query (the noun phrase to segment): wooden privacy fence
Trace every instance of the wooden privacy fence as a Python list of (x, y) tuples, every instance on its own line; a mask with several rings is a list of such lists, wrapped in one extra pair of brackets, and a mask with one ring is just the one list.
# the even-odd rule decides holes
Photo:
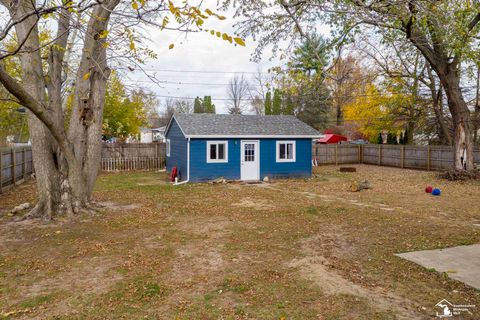
[[(454, 150), (452, 146), (421, 146), (376, 144), (356, 145), (343, 144), (337, 145), (326, 145), (318, 144), (313, 146), (313, 159), (318, 165), (331, 164), (346, 164), (361, 163), (404, 168), (422, 169), (429, 170), (445, 170), (453, 168), (454, 162)], [(480, 165), (480, 148), (474, 147), (474, 162)]]
[(0, 148), (0, 193), (9, 188), (26, 180), (33, 172), (32, 152), (30, 147), (18, 147), (14, 148)]
[[(136, 143), (110, 144), (104, 143), (102, 149), (101, 170), (106, 171), (158, 170), (165, 167), (165, 144), (161, 143), (150, 143), (146, 144)], [(15, 147), (13, 148), (0, 148), (0, 193), (13, 186), (21, 183), (34, 172), (31, 147)]]
[(101, 170), (109, 172), (122, 171), (145, 170), (157, 170), (165, 167), (165, 143), (118, 143), (112, 144), (104, 142), (102, 150)]

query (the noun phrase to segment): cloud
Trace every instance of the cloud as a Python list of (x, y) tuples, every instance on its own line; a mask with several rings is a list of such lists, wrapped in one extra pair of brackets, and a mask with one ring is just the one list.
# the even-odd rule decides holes
[[(257, 63), (251, 62), (250, 58), (257, 44), (250, 39), (246, 39), (246, 47), (236, 46), (204, 31), (188, 33), (188, 34), (170, 31), (162, 31), (157, 28), (148, 28), (145, 32), (149, 41), (145, 44), (158, 55), (158, 59), (148, 61), (145, 67), (148, 73), (162, 82), (160, 87), (154, 83), (140, 70), (126, 73), (129, 84), (136, 84), (141, 87), (147, 88), (159, 96), (159, 100), (163, 101), (165, 96), (182, 97), (192, 97), (210, 95), (217, 108), (217, 113), (227, 113), (226, 101), (218, 99), (227, 98), (226, 85), (235, 73), (245, 72), (245, 78), (253, 80), (254, 73), (258, 70), (265, 72), (271, 67), (279, 64), (276, 60)], [(234, 35), (234, 21), (232, 12), (226, 12), (227, 19), (221, 21), (215, 18), (211, 18), (205, 21), (205, 29), (212, 29)], [(171, 42), (175, 45), (173, 49), (168, 49)]]

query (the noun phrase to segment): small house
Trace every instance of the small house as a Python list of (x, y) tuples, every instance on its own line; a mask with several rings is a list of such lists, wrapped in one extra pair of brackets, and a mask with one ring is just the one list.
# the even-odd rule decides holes
[(261, 180), (265, 177), (310, 177), (312, 170), (312, 139), (319, 138), (320, 133), (293, 116), (277, 115), (260, 116), (256, 115), (193, 114), (175, 114), (170, 119), (165, 132), (166, 142), (166, 166), (169, 173), (175, 166), (180, 181), (187, 182), (207, 181), (222, 177), (226, 179), (252, 181)]
[(140, 128), (140, 143), (164, 142), (165, 142), (165, 135), (164, 137), (165, 131), (165, 127), (161, 127), (157, 128)]

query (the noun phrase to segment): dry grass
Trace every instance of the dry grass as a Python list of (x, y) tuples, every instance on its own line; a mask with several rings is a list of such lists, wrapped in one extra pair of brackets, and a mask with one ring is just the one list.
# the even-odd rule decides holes
[[(60, 220), (47, 224), (31, 221), (15, 223), (7, 215), (0, 219), (0, 318), (49, 319), (297, 319), (430, 319), (434, 313), (434, 305), (444, 297), (458, 304), (474, 304), (479, 305), (470, 319), (480, 318), (480, 293), (433, 270), (428, 270), (396, 257), (394, 253), (475, 243), (480, 241), (479, 182), (453, 182), (438, 180), (435, 173), (358, 165), (356, 173), (341, 173), (334, 167), (319, 167), (314, 179), (276, 181), (270, 185), (194, 184), (173, 187), (166, 183), (164, 175), (156, 173), (109, 174), (100, 176), (95, 196), (100, 201), (109, 201), (109, 207), (102, 214), (77, 216), (74, 221)], [(34, 186), (31, 182), (0, 196), (0, 211), (34, 198)], [(368, 179), (373, 189), (354, 193), (347, 191), (351, 181)], [(442, 188), (442, 197), (433, 197), (422, 192), (427, 184)]]

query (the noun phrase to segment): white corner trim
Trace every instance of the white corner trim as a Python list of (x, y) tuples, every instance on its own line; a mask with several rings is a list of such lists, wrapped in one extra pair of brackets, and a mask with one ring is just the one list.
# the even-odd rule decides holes
[[(212, 141), (207, 141), (206, 148), (206, 162), (209, 163), (228, 163), (228, 140), (210, 140)], [(210, 146), (213, 145), (218, 145), (220, 144), (225, 144), (225, 145), (224, 151), (225, 159), (219, 159), (221, 160), (214, 159), (210, 159)]]
[[(276, 162), (296, 162), (296, 141), (294, 140), (277, 140), (276, 143)], [(293, 155), (292, 159), (280, 159), (280, 145), (283, 144), (292, 144), (293, 154)]]
[(183, 181), (173, 184), (175, 185), (180, 185), (188, 183), (190, 179), (190, 138), (188, 138), (187, 141), (187, 179)]

